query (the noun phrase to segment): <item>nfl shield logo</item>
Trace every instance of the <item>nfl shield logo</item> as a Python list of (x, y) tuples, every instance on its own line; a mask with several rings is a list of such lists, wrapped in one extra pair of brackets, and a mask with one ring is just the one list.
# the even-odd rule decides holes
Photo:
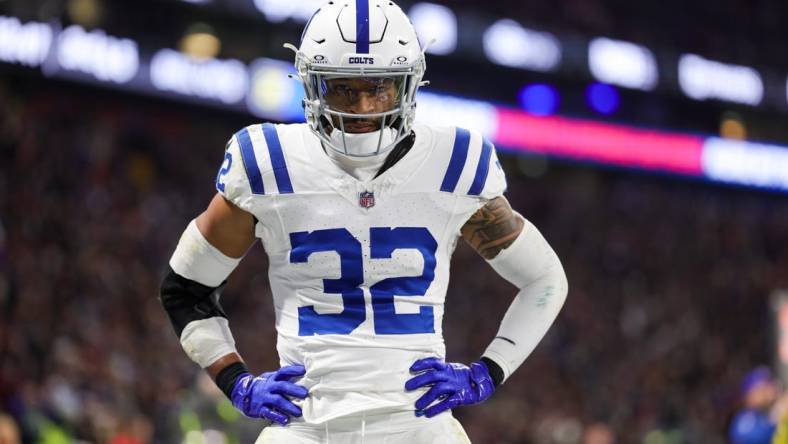
[(359, 205), (364, 208), (368, 209), (374, 206), (375, 202), (374, 193), (366, 191), (359, 194)]

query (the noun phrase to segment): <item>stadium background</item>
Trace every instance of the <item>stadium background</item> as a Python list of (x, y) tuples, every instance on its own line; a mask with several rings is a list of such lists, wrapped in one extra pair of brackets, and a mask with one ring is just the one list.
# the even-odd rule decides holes
[[(419, 119), (478, 128), (497, 143), (508, 178), (511, 204), (540, 227), (562, 258), (571, 286), (566, 306), (539, 348), (488, 403), (455, 411), (476, 443), (722, 443), (730, 417), (738, 406), (738, 383), (744, 373), (758, 364), (780, 365), (772, 293), (788, 286), (788, 141), (785, 43), (786, 3), (777, 1), (574, 0), (505, 2), (464, 0), (433, 4), (401, 2), (425, 40), (434, 33), (439, 39), (428, 56), (428, 78)], [(183, 227), (208, 203), (226, 139), (238, 128), (259, 120), (292, 121), (299, 117), (297, 84), (285, 78), (291, 56), (280, 44), (298, 41), (302, 26), (318, 2), (265, 0), (137, 0), (0, 0), (0, 431), (15, 422), (25, 443), (195, 443), (252, 442), (258, 423), (240, 417), (182, 352), (156, 296), (161, 273)], [(445, 324), (448, 359), (466, 362), (476, 358), (493, 335), (513, 291), (469, 249), (461, 246), (454, 257)], [(234, 275), (223, 299), (241, 352), (256, 372), (278, 366), (264, 250), (256, 245)]]

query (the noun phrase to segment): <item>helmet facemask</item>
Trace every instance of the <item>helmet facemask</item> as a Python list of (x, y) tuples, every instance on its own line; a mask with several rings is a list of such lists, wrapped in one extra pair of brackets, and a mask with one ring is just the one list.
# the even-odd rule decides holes
[[(366, 157), (385, 153), (410, 134), (415, 114), (415, 97), (425, 70), (424, 55), (410, 66), (378, 67), (347, 67), (333, 66), (317, 63), (298, 50), (296, 56), (296, 68), (305, 90), (305, 114), (310, 128), (320, 139), (324, 145), (347, 156)], [(368, 138), (377, 136), (374, 149), (360, 153), (350, 148), (349, 139)], [(361, 94), (372, 111), (352, 112), (360, 107)]]

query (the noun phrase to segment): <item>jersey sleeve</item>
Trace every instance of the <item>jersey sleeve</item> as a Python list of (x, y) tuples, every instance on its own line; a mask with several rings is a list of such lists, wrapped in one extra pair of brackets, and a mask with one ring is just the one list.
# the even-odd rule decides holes
[(287, 157), (279, 133), (285, 126), (264, 123), (247, 126), (236, 133), (227, 144), (223, 162), (216, 178), (216, 190), (235, 205), (250, 212), (255, 197), (268, 196), (279, 194), (290, 194), (294, 192), (288, 168)]
[(448, 192), (486, 201), (502, 195), (507, 187), (505, 173), (500, 163), (493, 143), (479, 132), (457, 127), (440, 128), (439, 138), (442, 149), (438, 151), (438, 161), (440, 165), (435, 168), (443, 173), (439, 188), (443, 192)]
[(489, 200), (498, 197), (504, 194), (507, 188), (507, 182), (504, 170), (498, 158), (496, 149), (494, 145), (486, 139), (484, 139), (484, 146), (489, 146), (490, 151), (489, 162), (487, 166), (488, 172), (487, 177), (479, 195), (482, 199)]
[(216, 190), (226, 199), (242, 209), (248, 209), (252, 192), (249, 180), (244, 167), (244, 161), (242, 157), (241, 148), (236, 134), (231, 137), (226, 146), (223, 161), (217, 174), (215, 181)]

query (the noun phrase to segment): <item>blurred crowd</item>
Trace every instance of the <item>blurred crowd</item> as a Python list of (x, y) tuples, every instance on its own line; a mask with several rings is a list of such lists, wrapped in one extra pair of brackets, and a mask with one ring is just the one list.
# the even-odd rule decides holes
[[(74, 442), (120, 444), (253, 442), (260, 424), (240, 416), (184, 353), (157, 299), (159, 278), (182, 230), (208, 203), (227, 137), (253, 120), (245, 116), (106, 94), (96, 91), (10, 78), (0, 83), (0, 442), (56, 444)], [(503, 155), (512, 205), (540, 228), (562, 258), (571, 285), (567, 304), (547, 337), (523, 366), (488, 403), (455, 411), (475, 443), (592, 444), (637, 443), (723, 443), (732, 415), (739, 406), (738, 382), (753, 366), (773, 360), (768, 298), (773, 289), (788, 288), (788, 197), (632, 173), (550, 164), (547, 173), (535, 179), (520, 173), (542, 159)], [(462, 245), (455, 255), (444, 326), (449, 360), (476, 360), (494, 333), (515, 291), (470, 250)], [(232, 277), (223, 299), (239, 348), (251, 368), (260, 372), (277, 367), (273, 313), (263, 248), (256, 245)]]

